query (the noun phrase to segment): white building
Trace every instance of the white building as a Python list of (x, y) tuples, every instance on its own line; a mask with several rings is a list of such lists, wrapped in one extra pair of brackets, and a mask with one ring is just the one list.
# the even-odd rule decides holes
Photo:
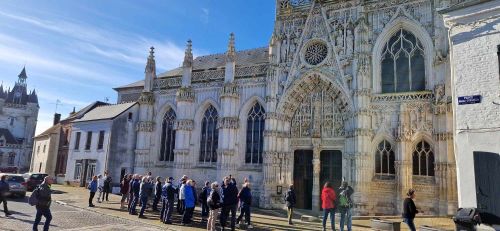
[(23, 172), (29, 170), (33, 143), (33, 138), (35, 131), (39, 107), (37, 95), (35, 90), (28, 92), (27, 87), (27, 75), (24, 67), (18, 76), (18, 80), (12, 89), (4, 90), (3, 83), (0, 87), (0, 172)]
[(72, 122), (71, 140), (69, 146), (69, 153), (67, 162), (65, 179), (68, 183), (84, 186), (90, 180), (93, 175), (103, 174), (107, 169), (113, 179), (113, 182), (117, 184), (122, 176), (126, 173), (132, 172), (136, 135), (134, 126), (138, 119), (138, 106), (135, 102), (112, 105), (99, 106), (85, 114), (83, 117)]
[(483, 221), (494, 219), (500, 224), (500, 172), (500, 1), (476, 0), (470, 0), (450, 7), (441, 11), (450, 34), (453, 102), (454, 120), (454, 142), (457, 165), (458, 189), (458, 203), (460, 207), (473, 207), (481, 209)]
[(254, 199), (259, 206), (269, 208), (283, 208), (282, 194), (289, 184), (294, 184), (299, 198), (297, 208), (319, 210), (321, 185), (330, 180), (337, 188), (344, 177), (354, 188), (355, 213), (360, 215), (387, 214), (401, 214), (402, 201), (408, 188), (416, 188), (420, 207), (429, 214), (454, 214), (457, 206), (455, 158), (453, 146), (450, 76), (447, 31), (436, 9), (448, 6), (450, 1), (413, 0), (349, 1), (277, 0), (275, 28), (268, 47), (237, 51), (234, 34), (230, 36), (227, 51), (223, 54), (215, 54), (193, 58), (191, 41), (188, 42), (182, 67), (162, 73), (157, 73), (152, 50), (147, 62), (144, 80), (117, 88), (119, 102), (137, 100), (139, 104), (134, 172), (140, 173), (151, 171), (156, 175), (179, 177), (186, 174), (198, 181), (219, 180), (230, 174), (240, 181), (247, 177), (253, 184)]
[(57, 123), (45, 131), (35, 137), (34, 138), (33, 153), (30, 168), (30, 172), (46, 173), (52, 176), (55, 176), (55, 172), (57, 161), (57, 156), (59, 148), (59, 144), (62, 140), (60, 139), (61, 135), (61, 125)]

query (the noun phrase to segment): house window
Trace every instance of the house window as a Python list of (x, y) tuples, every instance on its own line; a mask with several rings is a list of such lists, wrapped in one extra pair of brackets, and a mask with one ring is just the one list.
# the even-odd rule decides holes
[(8, 164), (9, 166), (13, 166), (15, 161), (16, 154), (14, 153), (9, 153), (8, 160)]
[(90, 131), (88, 132), (87, 133), (86, 143), (85, 146), (85, 150), (90, 150), (91, 146), (92, 136), (92, 132)]
[(424, 50), (422, 44), (413, 34), (403, 29), (401, 29), (392, 36), (387, 42), (383, 50), (381, 63), (382, 77), (382, 93), (417, 91), (425, 90), (425, 77)]
[(13, 126), (14, 124), (14, 120), (15, 118), (14, 117), (10, 117), (10, 126)]
[(104, 132), (103, 130), (99, 132), (98, 148), (96, 149), (101, 150), (103, 149), (104, 138), (105, 132), (105, 130)]
[(131, 121), (133, 117), (133, 113), (131, 112), (129, 112), (128, 115), (128, 120)]
[(76, 163), (75, 165), (75, 169), (74, 178), (75, 180), (79, 180), (81, 177), (82, 164), (80, 163)]
[(0, 139), (0, 147), (6, 146), (5, 145), (5, 140), (4, 139)]
[(200, 147), (200, 156), (199, 161), (204, 163), (215, 162), (217, 161), (217, 153), (216, 153), (218, 146), (218, 130), (217, 126), (218, 114), (216, 109), (211, 105), (205, 112), (204, 116), (202, 120), (201, 136)]
[(41, 152), (40, 151), (40, 145), (38, 145), (37, 148), (37, 153)]
[(87, 170), (87, 175), (86, 177), (87, 181), (90, 181), (95, 174), (96, 167), (96, 163), (89, 163)]
[(44, 144), (43, 149), (43, 153), (45, 153), (46, 149), (46, 144)]
[(0, 152), (0, 167), (2, 165), (3, 159), (3, 152)]
[(414, 147), (413, 156), (413, 175), (432, 176), (434, 176), (434, 157), (433, 152), (429, 144), (426, 142), (422, 140)]
[(76, 132), (75, 143), (74, 149), (77, 150), (79, 149), (80, 140), (81, 136), (81, 132)]
[(256, 103), (249, 112), (247, 120), (246, 146), (245, 163), (262, 164), (262, 157), (264, 138), (263, 134), (265, 122), (265, 112), (263, 107), (258, 103)]
[(161, 144), (160, 157), (160, 161), (174, 161), (174, 155), (173, 151), (175, 147), (175, 131), (173, 127), (174, 123), (176, 119), (176, 115), (174, 111), (170, 108), (165, 115), (163, 119), (162, 125)]
[(395, 161), (395, 154), (390, 143), (388, 141), (384, 140), (385, 141), (380, 142), (375, 153), (375, 172), (378, 174), (395, 174), (395, 169), (394, 165)]

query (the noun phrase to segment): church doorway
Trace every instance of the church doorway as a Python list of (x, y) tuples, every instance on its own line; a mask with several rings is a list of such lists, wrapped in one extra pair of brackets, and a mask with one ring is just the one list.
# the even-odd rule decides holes
[(331, 183), (336, 193), (342, 181), (342, 152), (338, 150), (323, 150), (320, 154), (320, 161), (321, 165), (320, 170), (320, 189), (322, 190), (323, 186), (327, 181)]
[(294, 155), (294, 178), (294, 187), (297, 199), (296, 208), (303, 209), (312, 209), (312, 200), (313, 178), (313, 166), (312, 162), (313, 156), (313, 150), (295, 150)]

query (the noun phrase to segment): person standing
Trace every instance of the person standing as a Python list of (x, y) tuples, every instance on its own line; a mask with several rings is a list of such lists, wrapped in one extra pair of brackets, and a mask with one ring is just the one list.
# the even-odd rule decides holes
[(289, 225), (293, 225), (292, 219), (293, 217), (293, 213), (296, 202), (296, 197), (293, 185), (290, 185), (285, 195), (285, 200), (287, 208), (288, 221)]
[(92, 179), (93, 180), (89, 183), (88, 188), (90, 193), (89, 198), (89, 207), (95, 207), (95, 206), (92, 202), (98, 187), (97, 184), (98, 186), (97, 180), (97, 176), (93, 176)]
[(154, 189), (154, 196), (153, 207), (153, 211), (158, 211), (158, 204), (161, 198), (162, 192), (162, 188), (161, 177), (157, 176), (159, 177), (156, 177), (156, 181)]
[(351, 186), (349, 186), (347, 182), (343, 181), (341, 186), (339, 189), (338, 208), (340, 212), (340, 231), (344, 231), (344, 224), (347, 223), (347, 229), (348, 231), (352, 231), (352, 218), (351, 209), (353, 206), (352, 199), (351, 201), (351, 196), (354, 192), (354, 191)]
[(163, 201), (162, 210), (160, 216), (162, 222), (166, 224), (172, 224), (172, 223), (171, 219), (174, 206), (174, 202), (175, 196), (177, 190), (175, 188), (173, 184), (173, 178), (169, 177), (167, 181), (163, 187), (162, 188), (162, 203)]
[(195, 201), (196, 201), (195, 197), (195, 193), (192, 180), (188, 180), (184, 186), (183, 188), (184, 194), (185, 199), (184, 200), (185, 206), (182, 223), (183, 225), (190, 224), (192, 221), (192, 217), (195, 205)]
[(238, 218), (237, 219), (237, 223), (240, 223), (244, 215), (247, 223), (247, 227), (248, 229), (252, 229), (251, 222), (250, 223), (251, 213), (250, 208), (252, 200), (252, 195), (249, 182), (245, 182), (247, 183), (244, 183), (242, 188), (238, 194), (238, 196), (240, 203), (240, 214)]
[(122, 196), (121, 201), (121, 205), (120, 209), (126, 208), (125, 207), (125, 201), (128, 200), (129, 191), (130, 181), (131, 178), (129, 174), (128, 174), (124, 176), (123, 179), (120, 184), (120, 192)]
[(324, 231), (326, 230), (326, 222), (328, 218), (328, 215), (330, 215), (331, 225), (331, 229), (335, 231), (335, 206), (336, 194), (330, 182), (326, 182), (324, 186), (321, 194), (323, 213), (323, 218), (322, 222), (323, 228)]
[(52, 217), (50, 209), (51, 201), (51, 193), (52, 193), (51, 189), (52, 179), (50, 176), (45, 176), (44, 180), (40, 186), (35, 190), (39, 191), (37, 196), (38, 202), (36, 205), (36, 211), (37, 209), (35, 220), (33, 224), (33, 231), (37, 231), (38, 230), (38, 226), (43, 215), (45, 217), (45, 221), (43, 230), (48, 231)]
[(109, 201), (108, 198), (109, 194), (112, 190), (112, 177), (106, 174), (105, 172), (106, 176), (104, 178), (103, 193), (101, 202), (102, 201), (104, 201), (104, 198), (107, 202)]
[(141, 218), (147, 218), (144, 216), (144, 212), (147, 206), (148, 198), (152, 193), (153, 189), (153, 185), (151, 184), (150, 179), (148, 176), (146, 176), (142, 178), (142, 182), (140, 185), (140, 192), (139, 194), (141, 202), (141, 208), (140, 213), (138, 217)]
[(0, 203), (3, 203), (3, 205), (5, 216), (13, 215), (8, 211), (6, 196), (7, 198), (7, 193), (9, 192), (10, 188), (7, 182), (6, 181), (6, 175), (2, 175), (0, 181)]
[(130, 210), (134, 197), (134, 192), (133, 194), (132, 186), (134, 182), (137, 177), (137, 174), (133, 174), (129, 182), (128, 197), (127, 211), (131, 211)]
[(402, 213), (403, 222), (407, 224), (410, 230), (411, 231), (416, 231), (416, 228), (414, 223), (414, 219), (416, 215), (416, 214), (420, 212), (416, 208), (416, 206), (413, 200), (416, 197), (414, 189), (409, 189), (407, 196), (404, 201), (403, 204), (403, 215)]
[(210, 187), (210, 183), (211, 182), (207, 181), (205, 182), (205, 186), (203, 187), (199, 197), (200, 198), (200, 202), (202, 209), (201, 214), (202, 220), (206, 220), (209, 214), (209, 210), (207, 202), (207, 199), (209, 195), (211, 190)]
[(97, 185), (99, 193), (98, 196), (98, 203), (101, 203), (101, 195), (103, 194), (104, 188), (104, 181), (103, 176), (99, 174), (97, 178)]
[(217, 182), (213, 182), (211, 185), (211, 190), (209, 195), (207, 199), (207, 203), (210, 209), (209, 216), (207, 224), (207, 231), (215, 231), (215, 225), (216, 221), (221, 205), (221, 201), (219, 190), (219, 186)]
[(136, 209), (139, 199), (140, 188), (141, 184), (139, 178), (141, 177), (137, 175), (135, 175), (135, 179), (132, 181), (130, 190), (131, 190), (132, 197), (132, 202), (130, 206), (129, 214), (133, 215), (137, 215)]
[(183, 214), (184, 212), (184, 207), (185, 209), (184, 202), (185, 197), (184, 192), (184, 188), (187, 180), (187, 176), (184, 175), (181, 179), (178, 188), (178, 197), (177, 210), (179, 214)]
[(223, 231), (225, 229), (227, 218), (228, 220), (229, 213), (231, 213), (231, 230), (233, 231), (235, 230), (236, 216), (236, 212), (238, 200), (237, 195), (238, 195), (238, 191), (235, 180), (231, 176), (224, 179), (224, 184), (221, 191), (222, 206), (222, 210), (220, 218), (220, 222)]

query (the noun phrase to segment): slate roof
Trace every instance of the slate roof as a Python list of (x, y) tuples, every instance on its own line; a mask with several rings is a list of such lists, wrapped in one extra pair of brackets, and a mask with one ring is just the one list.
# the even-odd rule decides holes
[(41, 137), (55, 133), (61, 128), (61, 124), (59, 124), (61, 123), (57, 124), (49, 128), (40, 134), (34, 137), (37, 138)]
[(137, 103), (135, 102), (131, 102), (127, 103), (111, 105), (106, 105), (97, 107), (90, 111), (85, 114), (82, 118), (73, 121), (76, 122), (82, 122), (89, 121), (102, 120), (113, 119), (121, 114)]
[[(259, 65), (268, 63), (269, 61), (268, 47), (261, 47), (247, 50), (237, 51), (236, 54), (236, 67), (243, 67)], [(196, 57), (193, 61), (193, 72), (202, 71), (210, 69), (215, 69), (225, 67), (226, 61), (226, 56), (224, 52), (219, 54), (215, 54), (203, 56)], [(174, 69), (162, 73), (157, 76), (159, 78), (165, 78), (177, 76), (182, 76), (182, 66)], [(114, 88), (116, 90), (129, 88), (144, 87), (144, 79), (130, 84)]]
[(5, 137), (7, 145), (8, 144), (19, 144), (19, 142), (17, 140), (8, 129), (4, 128), (0, 128), (0, 137)]
[(73, 120), (82, 118), (86, 113), (90, 111), (96, 107), (106, 105), (111, 105), (109, 104), (104, 102), (98, 101), (96, 101), (81, 109), (74, 114), (73, 114), (66, 118), (60, 121), (62, 122), (62, 123)]

